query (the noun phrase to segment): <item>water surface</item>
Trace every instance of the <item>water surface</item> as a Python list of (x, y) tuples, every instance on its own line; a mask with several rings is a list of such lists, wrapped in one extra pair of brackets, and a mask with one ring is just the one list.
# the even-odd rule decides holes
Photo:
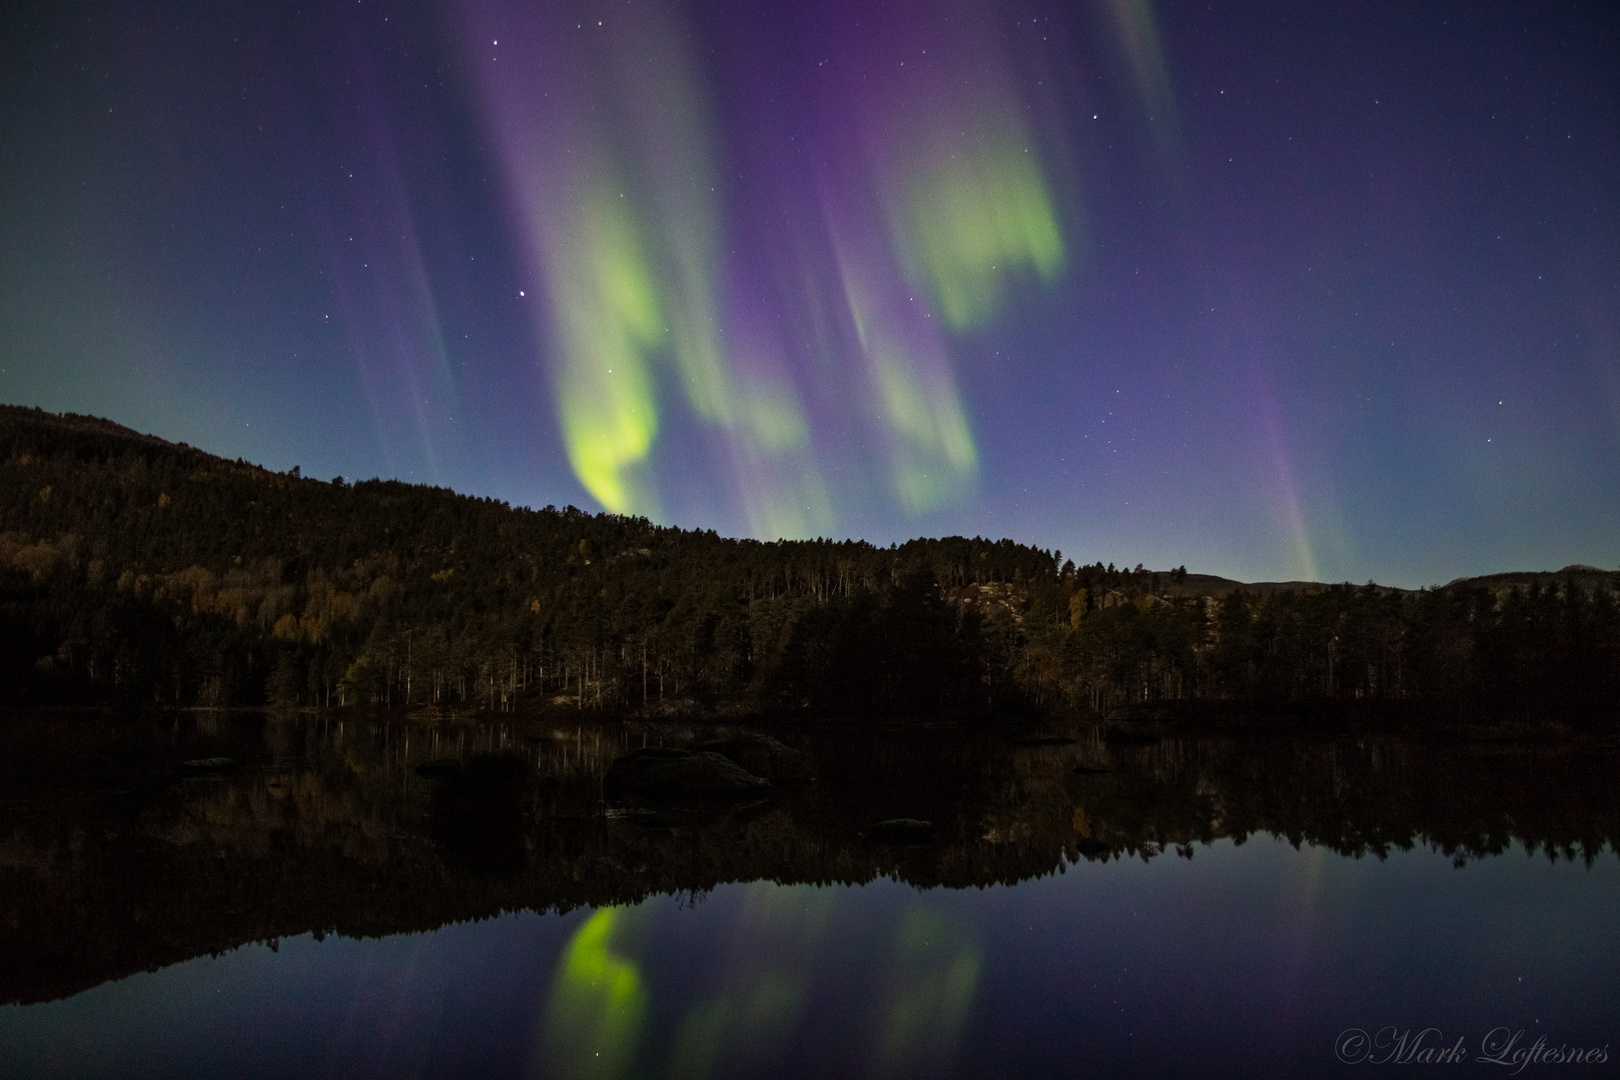
[[(1353, 733), (1261, 735), (1151, 733), (1135, 740), (1024, 746), (994, 732), (789, 733), (817, 762), (817, 781), (731, 808), (618, 806), (602, 798), (600, 776), (614, 756), (647, 741), (695, 742), (709, 733), (678, 727), (572, 727), (192, 715), (141, 725), (97, 719), (13, 718), (0, 847), (1, 952), (0, 1073), (7, 1076), (1312, 1076), (1394, 1069), (1390, 1045), (1345, 1042), (1345, 1031), (1409, 1038), (1410, 1056), (1464, 1042), (1463, 1072), (1514, 1072), (1514, 1053), (1541, 1045), (1587, 1051), (1617, 1043), (1612, 1003), (1620, 999), (1620, 861), (1613, 853), (1616, 754), (1604, 741), (1470, 744)], [(519, 800), (479, 800), (415, 771), (430, 758), (521, 757), (534, 771)], [(898, 844), (870, 826), (898, 815), (931, 820), (933, 833)], [(179, 762), (221, 752), (240, 764), (226, 775), (185, 775)], [(1518, 1071), (1610, 1073), (1620, 1056), (1576, 1065), (1535, 1060)], [(1522, 1031), (1499, 1065), (1477, 1060)]]

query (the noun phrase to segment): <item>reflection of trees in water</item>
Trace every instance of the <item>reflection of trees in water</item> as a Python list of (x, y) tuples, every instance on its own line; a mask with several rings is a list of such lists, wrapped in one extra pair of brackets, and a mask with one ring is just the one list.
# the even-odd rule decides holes
[[(11, 716), (0, 766), (0, 953), (16, 960), (0, 973), (0, 1001), (50, 999), (116, 976), (251, 942), (308, 932), (383, 935), (516, 909), (557, 910), (633, 902), (655, 893), (699, 894), (727, 881), (851, 883), (887, 876), (923, 887), (1013, 883), (1091, 860), (1195, 853), (1198, 844), (1266, 832), (1356, 856), (1427, 844), (1460, 860), (1499, 854), (1515, 843), (1556, 856), (1592, 858), (1613, 841), (1620, 818), (1616, 746), (1597, 743), (1421, 743), (1384, 735), (1177, 735), (1151, 731), (1132, 743), (1090, 736), (1068, 745), (1017, 745), (994, 733), (935, 730), (883, 733), (823, 730), (777, 733), (815, 756), (818, 780), (745, 803), (714, 807), (618, 807), (604, 803), (601, 779), (616, 756), (645, 745), (689, 746), (712, 733), (678, 725), (554, 726), (441, 722), (358, 723), (328, 717), (203, 714), (134, 723), (103, 717)], [(225, 775), (182, 776), (184, 760), (228, 756), (238, 765)], [(872, 826), (898, 817), (929, 821), (931, 831), (897, 836)]]
[(1089, 813), (1091, 839), (1129, 850), (1132, 843), (1162, 847), (1267, 833), (1357, 856), (1427, 844), (1460, 860), (1502, 854), (1513, 842), (1556, 856), (1595, 858), (1615, 837), (1620, 801), (1613, 789), (1618, 748), (1585, 742), (1503, 744), (1412, 741), (1384, 736), (1358, 735), (1339, 738), (1317, 737), (1167, 738), (1151, 745), (1116, 748), (1117, 772), (1088, 778), (1077, 802)]

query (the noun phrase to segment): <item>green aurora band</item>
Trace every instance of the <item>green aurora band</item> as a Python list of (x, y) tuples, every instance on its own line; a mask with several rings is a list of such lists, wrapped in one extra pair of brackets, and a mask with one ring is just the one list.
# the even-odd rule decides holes
[(892, 233), (909, 278), (925, 288), (950, 329), (960, 331), (984, 325), (996, 315), (1002, 303), (1006, 278), (1020, 270), (1032, 270), (1044, 281), (1051, 282), (1064, 267), (1064, 243), (1043, 173), (1030, 150), (1006, 138), (993, 138), (976, 145), (942, 151), (929, 165), (916, 169), (906, 184), (901, 212), (893, 214)]
[[(558, 8), (525, 24), (516, 7), (496, 5), (485, 88), (511, 184), (549, 300), (544, 328), (562, 438), (572, 470), (590, 496), (610, 512), (661, 517), (659, 441), (670, 386), (698, 423), (719, 433), (750, 528), (763, 539), (831, 532), (835, 523), (822, 458), (849, 450), (849, 438), (822, 442), (806, 408), (803, 327), (827, 321), (811, 300), (829, 268), (815, 256), (784, 260), (747, 246), (773, 240), (734, 232), (737, 208), (758, 193), (741, 189), (721, 164), (736, 147), (721, 146), (692, 31), (673, 4), (650, 3), (587, 26)], [(999, 48), (920, 9), (916, 17), (955, 37), (949, 51), (984, 59), (966, 92), (938, 65), (855, 104), (844, 137), (865, 150), (822, 176), (823, 204), (805, 203), (785, 188), (778, 214), (802, 235), (818, 235), (843, 289), (835, 329), (810, 347), (822, 369), (841, 373), (821, 407), (847, 409), (868, 422), (892, 498), (910, 514), (946, 506), (972, 488), (979, 464), (972, 429), (952, 372), (949, 336), (986, 326), (1001, 313), (1012, 280), (1056, 280), (1067, 253), (1050, 183), (1019, 115), (1020, 98)], [(739, 269), (762, 263), (801, 281), (772, 292)], [(969, 0), (975, 26), (987, 25), (989, 8)], [(565, 42), (547, 39), (559, 28), (578, 32)]]

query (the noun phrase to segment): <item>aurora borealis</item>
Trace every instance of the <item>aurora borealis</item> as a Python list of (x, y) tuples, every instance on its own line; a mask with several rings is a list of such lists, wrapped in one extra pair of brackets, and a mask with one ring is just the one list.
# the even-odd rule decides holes
[(736, 494), (750, 533), (763, 536), (822, 534), (836, 528), (836, 509), (813, 437), (843, 417), (878, 447), (867, 472), (902, 512), (919, 513), (950, 504), (972, 488), (978, 463), (973, 437), (953, 376), (948, 337), (994, 323), (1009, 283), (1026, 272), (1051, 281), (1064, 267), (1064, 244), (1045, 173), (989, 9), (981, 4), (897, 6), (875, 34), (849, 35), (859, 10), (777, 14), (763, 25), (787, 32), (802, 56), (748, 76), (771, 102), (802, 101), (805, 115), (783, 115), (779, 104), (734, 125), (761, 130), (787, 123), (792, 153), (785, 161), (775, 138), (727, 142), (692, 42), (692, 23), (675, 5), (625, 5), (609, 8), (492, 3), (471, 5), (478, 44), (471, 57), (503, 172), (524, 228), (522, 245), (550, 302), (536, 317), (536, 336), (549, 356), (562, 437), (574, 474), (597, 503), (612, 511), (661, 517), (660, 414), (681, 407), (719, 443), (716, 484)]
[(1423, 585), (1463, 574), (1620, 561), (1620, 16), (1599, 4), (1205, 5), (1144, 0), (816, 2), (335, 2), (255, 7), (105, 3), (14, 5), (0, 47), (0, 401), (98, 415), (203, 449), (319, 476), (394, 476), (531, 505), (571, 503), (742, 536), (859, 536), (879, 543), (943, 532), (1016, 537), (1080, 559), (1176, 566), (1252, 579), (1315, 577)]

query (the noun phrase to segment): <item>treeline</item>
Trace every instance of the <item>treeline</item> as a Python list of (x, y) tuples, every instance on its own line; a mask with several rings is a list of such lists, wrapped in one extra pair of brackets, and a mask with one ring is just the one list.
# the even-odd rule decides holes
[(1613, 574), (1513, 589), (1462, 585), (1411, 594), (1369, 586), (1267, 594), (1194, 595), (1184, 571), (1164, 574), (1066, 562), (1061, 555), (1004, 540), (945, 538), (882, 548), (855, 541), (755, 542), (567, 508), (532, 510), (397, 481), (325, 482), (229, 461), (93, 419), (0, 406), (0, 694), (12, 702), (323, 706), (461, 704), (497, 711), (563, 708), (620, 712), (728, 708), (764, 713), (916, 714), (1095, 709), (1161, 701), (1304, 701), (1330, 699), (1429, 701), (1514, 715), (1613, 716), (1620, 689), (1620, 622)]

